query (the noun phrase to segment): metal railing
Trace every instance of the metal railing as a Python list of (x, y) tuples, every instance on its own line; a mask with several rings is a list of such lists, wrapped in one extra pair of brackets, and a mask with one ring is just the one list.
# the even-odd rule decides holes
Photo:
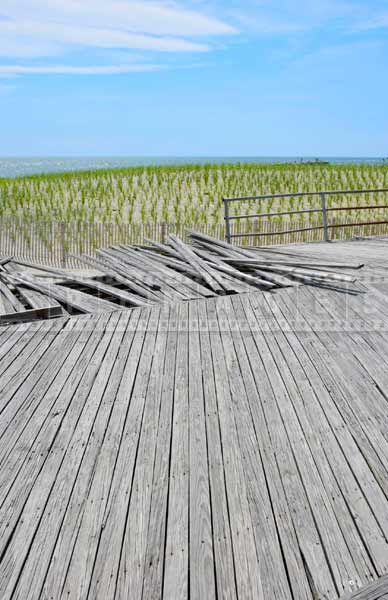
[[(380, 189), (344, 190), (272, 194), (252, 196), (223, 198), (224, 207), (225, 233), (226, 239), (230, 244), (233, 238), (269, 236), (274, 234), (268, 232), (244, 233), (231, 234), (230, 222), (233, 220), (267, 218), (291, 215), (321, 213), (322, 217), (322, 225), (311, 227), (305, 227), (297, 229), (289, 229), (276, 232), (276, 235), (282, 235), (301, 232), (317, 230), (323, 230), (325, 242), (330, 242), (330, 229), (341, 227), (352, 227), (359, 226), (388, 224), (388, 220), (380, 221), (376, 221), (349, 223), (343, 223), (329, 224), (328, 219), (328, 213), (335, 211), (344, 211), (351, 212), (355, 210), (367, 210), (388, 209), (388, 205), (371, 205), (339, 207), (328, 207), (327, 202), (327, 196), (356, 194), (388, 193), (387, 187)], [(256, 201), (260, 202), (265, 200), (276, 199), (310, 197), (320, 197), (321, 205), (319, 208), (292, 210), (277, 212), (266, 212), (254, 214), (242, 215), (229, 215), (229, 204), (233, 202)]]

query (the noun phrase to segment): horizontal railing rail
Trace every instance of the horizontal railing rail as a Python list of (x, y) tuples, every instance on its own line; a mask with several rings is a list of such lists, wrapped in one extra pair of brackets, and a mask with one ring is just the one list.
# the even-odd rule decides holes
[[(230, 243), (235, 238), (249, 238), (274, 235), (272, 232), (239, 233), (231, 234), (231, 221), (267, 218), (294, 215), (318, 213), (322, 214), (322, 224), (311, 227), (302, 227), (295, 229), (288, 229), (281, 231), (277, 231), (275, 235), (284, 235), (310, 231), (323, 230), (324, 240), (330, 242), (330, 229), (345, 227), (350, 227), (388, 224), (388, 220), (369, 221), (350, 223), (328, 223), (328, 213), (335, 212), (342, 212), (346, 211), (351, 214), (353, 211), (376, 210), (383, 209), (388, 210), (388, 204), (358, 205), (343, 207), (331, 207), (327, 205), (327, 198), (328, 196), (388, 193), (388, 188), (379, 188), (377, 189), (341, 190), (333, 190), (257, 195), (238, 197), (223, 198), (224, 207), (225, 233), (226, 240)], [(237, 202), (256, 201), (260, 204), (262, 201), (269, 200), (293, 198), (302, 198), (304, 197), (319, 197), (321, 202), (321, 206), (314, 208), (272, 212), (260, 212), (253, 214), (236, 214), (230, 215), (229, 204)]]

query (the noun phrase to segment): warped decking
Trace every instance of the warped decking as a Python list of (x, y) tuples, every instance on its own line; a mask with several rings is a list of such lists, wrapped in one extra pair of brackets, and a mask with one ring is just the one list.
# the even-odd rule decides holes
[(258, 292), (89, 316), (8, 327), (0, 331), (0, 598), (43, 599), (204, 599), (221, 598), (293, 600), (351, 598), (369, 600), (388, 597), (388, 543), (388, 289), (383, 248), (378, 265), (378, 280), (360, 282), (357, 295), (338, 290), (301, 286), (272, 293)]

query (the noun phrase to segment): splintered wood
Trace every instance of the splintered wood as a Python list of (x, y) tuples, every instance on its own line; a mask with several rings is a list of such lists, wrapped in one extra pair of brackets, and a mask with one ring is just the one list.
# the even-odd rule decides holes
[(176, 302), (263, 290), (268, 291), (305, 284), (317, 286), (348, 286), (354, 283), (362, 263), (318, 260), (311, 260), (293, 251), (288, 252), (265, 248), (247, 249), (233, 246), (227, 243), (190, 230), (188, 236), (191, 243), (186, 243), (171, 234), (165, 244), (150, 241), (147, 247), (121, 245), (97, 250), (95, 257), (83, 255), (75, 257), (89, 269), (94, 268), (94, 276), (82, 275), (43, 266), (33, 266), (10, 256), (0, 260), (0, 324), (70, 315), (91, 314), (159, 304), (172, 304)]

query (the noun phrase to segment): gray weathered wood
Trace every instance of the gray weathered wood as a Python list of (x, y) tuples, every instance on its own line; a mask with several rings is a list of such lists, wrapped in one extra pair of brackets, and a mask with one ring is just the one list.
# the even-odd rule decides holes
[[(5, 599), (78, 598), (202, 598), (294, 600), (381, 599), (388, 594), (384, 587), (388, 565), (388, 434), (387, 430), (388, 346), (388, 287), (384, 282), (388, 260), (377, 254), (378, 270), (371, 266), (373, 255), (367, 241), (337, 258), (349, 262), (364, 259), (368, 270), (355, 290), (301, 286), (171, 303), (161, 290), (154, 290), (157, 306), (10, 326), (0, 329), (0, 597)], [(130, 260), (143, 253), (142, 267), (158, 262), (158, 274), (175, 267), (149, 255), (175, 257), (130, 248)], [(207, 247), (199, 257), (213, 266), (223, 261)], [(185, 260), (179, 259), (185, 278), (195, 283), (195, 272)], [(318, 261), (317, 250), (289, 250), (290, 261), (297, 253)], [(320, 260), (334, 263), (339, 251), (329, 248)], [(16, 270), (3, 272), (7, 282), (16, 276)], [(31, 277), (38, 284), (47, 285), (47, 278)], [(110, 286), (109, 278), (95, 282)], [(120, 261), (119, 270), (125, 271), (125, 261)], [(221, 273), (226, 282), (233, 274)]]
[(364, 587), (350, 595), (344, 596), (342, 600), (383, 600), (388, 594), (388, 575), (385, 575), (375, 582)]
[(220, 283), (220, 278), (217, 277), (213, 270), (208, 267), (205, 262), (195, 255), (196, 254), (175, 236), (170, 235), (169, 240), (175, 249), (192, 268), (197, 272), (198, 276), (202, 278), (213, 291), (217, 293), (222, 292), (223, 287)]
[(173, 597), (179, 600), (186, 600), (189, 596), (189, 582), (187, 577), (189, 564), (189, 515), (187, 510), (189, 499), (189, 408), (188, 385), (189, 376), (188, 367), (188, 305), (183, 303), (180, 307), (177, 327), (178, 331), (177, 349), (175, 369), (173, 419), (171, 443), (171, 453), (168, 512), (166, 532), (165, 566), (164, 575), (163, 594), (168, 598)]
[(54, 284), (48, 284), (24, 274), (11, 277), (16, 282), (39, 292), (42, 292), (49, 297), (53, 297), (61, 303), (73, 307), (81, 312), (88, 313), (109, 312), (120, 309), (117, 305), (105, 300), (78, 291)]
[(29, 309), (13, 313), (0, 315), (0, 325), (5, 325), (23, 322), (30, 322), (36, 320), (49, 319), (58, 317), (63, 316), (63, 312), (61, 306), (48, 306), (48, 307), (33, 309)]

